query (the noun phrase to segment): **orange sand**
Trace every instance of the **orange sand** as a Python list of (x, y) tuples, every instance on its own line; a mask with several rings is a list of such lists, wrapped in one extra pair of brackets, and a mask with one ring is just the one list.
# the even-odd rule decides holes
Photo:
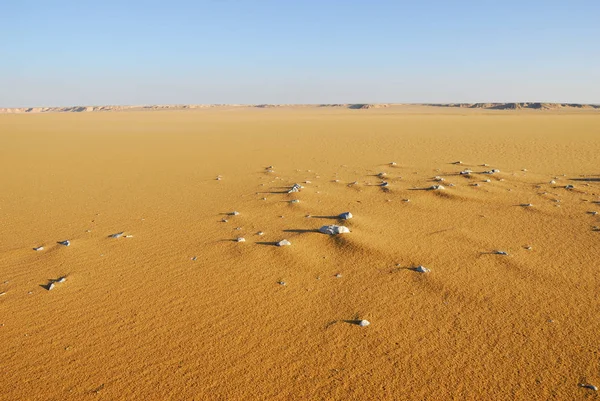
[[(69, 114), (0, 115), (0, 311), (0, 400), (183, 400), (248, 400), (252, 399), (309, 400), (548, 400), (598, 399), (598, 393), (578, 385), (586, 382), (600, 386), (600, 232), (592, 228), (600, 225), (600, 197), (600, 112), (486, 111), (396, 105), (386, 109), (352, 110), (328, 108), (230, 108), (198, 110)], [(311, 216), (329, 216), (350, 211), (356, 216), (345, 223), (353, 232), (335, 238), (309, 231), (337, 220)], [(432, 186), (435, 175), (445, 178), (443, 191), (410, 190)], [(477, 172), (497, 168), (500, 174), (456, 176), (465, 167)], [(296, 194), (277, 193), (306, 180), (313, 182)], [(389, 192), (376, 185), (381, 172), (388, 172)], [(279, 248), (266, 243), (287, 238), (293, 246)], [(67, 280), (48, 292), (49, 281), (66, 275)], [(372, 325), (362, 328), (344, 320), (367, 319)], [(432, 270), (425, 275), (408, 269), (420, 264)], [(113, 239), (107, 235), (122, 231), (134, 237)], [(495, 250), (505, 250), (509, 256), (489, 254)], [(69, 238), (70, 248), (55, 244)], [(230, 241), (245, 236), (245, 244)], [(237, 210), (240, 216), (222, 215)]]

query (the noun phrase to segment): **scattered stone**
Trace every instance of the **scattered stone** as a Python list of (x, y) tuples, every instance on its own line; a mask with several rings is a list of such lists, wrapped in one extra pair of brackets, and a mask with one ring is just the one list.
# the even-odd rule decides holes
[(222, 176), (218, 175), (216, 178), (216, 180), (220, 181), (222, 178)]
[(257, 233), (258, 236), (263, 236), (264, 234), (264, 232), (260, 231), (258, 232)]
[(294, 204), (295, 203), (300, 203), (300, 200), (296, 199), (292, 200), (289, 202)]
[(340, 278), (342, 277), (342, 274), (340, 273), (338, 273), (333, 277)]
[(347, 227), (343, 226), (333, 225), (326, 225), (319, 228), (318, 231), (322, 233), (330, 235), (334, 235), (346, 233), (350, 233), (350, 231)]
[(234, 216), (240, 215), (240, 213), (236, 211), (234, 211), (227, 214)]
[(570, 189), (574, 189), (574, 186), (570, 184), (566, 184), (564, 188), (570, 190)]
[(197, 256), (195, 256), (191, 258), (192, 261), (196, 261), (197, 260)]
[(532, 250), (532, 247), (530, 246), (525, 246), (524, 249), (528, 250)]
[(554, 180), (552, 180), (548, 183), (551, 184), (556, 184), (556, 181)]
[(286, 286), (286, 282), (284, 281), (279, 281), (276, 283), (282, 286)]
[(523, 172), (527, 172), (527, 169), (525, 168), (522, 169)]
[(445, 188), (444, 186), (440, 185), (434, 185), (426, 189), (429, 190), (444, 190)]
[(594, 391), (598, 391), (598, 388), (595, 386), (591, 384), (587, 383), (585, 383), (579, 384), (580, 387), (589, 389)]
[(340, 219), (347, 220), (353, 218), (353, 216), (351, 212), (345, 212), (338, 215), (339, 220)]
[(36, 251), (40, 251), (44, 250), (44, 247), (42, 246), (38, 246), (40, 247), (34, 247), (33, 250)]
[(508, 256), (508, 253), (504, 251), (498, 250), (494, 250), (493, 252), (494, 254)]
[(66, 240), (62, 241), (58, 241), (57, 243), (64, 246), (70, 246), (70, 244), (71, 244), (69, 240)]
[(484, 167), (488, 167), (488, 164), (485, 163), (480, 166)]
[(133, 238), (133, 235), (125, 235), (125, 238)]
[(479, 187), (480, 186), (479, 183), (474, 183), (470, 185), (474, 187)]
[(299, 184), (295, 183), (291, 188), (291, 189), (286, 192), (289, 193), (293, 193), (301, 191), (299, 190), (303, 188), (305, 188)]
[(528, 204), (521, 204), (522, 207), (531, 207), (534, 205), (530, 203), (526, 203)]
[(599, 214), (598, 213), (597, 211), (589, 211), (588, 214), (595, 215)]
[(380, 184), (378, 184), (382, 187), (386, 187), (388, 186), (388, 182), (384, 181)]
[(435, 176), (433, 180), (438, 182), (442, 182), (446, 180), (445, 179), (439, 176)]
[(357, 324), (362, 327), (366, 327), (366, 326), (370, 325), (370, 322), (367, 320), (359, 320), (361, 321)]
[(66, 277), (64, 276), (60, 277), (55, 281), (58, 283), (64, 283), (66, 281)]
[(467, 169), (465, 170), (464, 170), (458, 173), (461, 175), (470, 175), (472, 172), (472, 170)]
[(310, 181), (306, 180), (308, 181), (304, 181), (305, 184), (311, 184), (311, 181)]
[(226, 223), (228, 222), (228, 220), (224, 218), (221, 220), (221, 222)]
[(406, 202), (410, 202), (410, 199), (404, 199), (401, 201)]
[(244, 242), (246, 241), (245, 238), (241, 237), (238, 237), (236, 240), (236, 242)]
[(119, 238), (124, 235), (124, 232), (120, 232), (118, 233), (117, 233), (109, 235), (109, 238)]
[(277, 244), (278, 247), (286, 246), (290, 246), (291, 244), (291, 242), (286, 239), (284, 239), (280, 241)]
[(51, 283), (47, 286), (47, 290), (50, 291), (53, 289), (54, 289), (55, 285), (53, 281), (52, 283)]
[(462, 161), (455, 161), (457, 162), (453, 162), (452, 164), (459, 165), (463, 164)]
[(389, 165), (391, 166), (395, 166), (398, 164), (395, 162), (390, 162)]
[(430, 271), (431, 270), (427, 268), (421, 265), (419, 266), (414, 270), (420, 273), (429, 273)]
[(261, 198), (261, 200), (266, 201), (267, 199), (268, 198), (265, 197)]
[(492, 181), (490, 179), (486, 179), (485, 181), (484, 179), (484, 182), (489, 183)]

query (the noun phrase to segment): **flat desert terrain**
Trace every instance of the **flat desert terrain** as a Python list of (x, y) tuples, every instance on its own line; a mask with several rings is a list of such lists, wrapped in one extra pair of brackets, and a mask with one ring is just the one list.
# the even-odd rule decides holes
[[(600, 398), (592, 386), (600, 386), (600, 112), (596, 110), (486, 110), (417, 106), (396, 106), (363, 110), (323, 107), (243, 108), (0, 115), (0, 400), (583, 400)], [(317, 231), (322, 225), (345, 225), (351, 232), (331, 236)], [(303, 189), (287, 193), (297, 182)], [(285, 238), (292, 246), (275, 246)], [(350, 211), (349, 221), (336, 217)]]

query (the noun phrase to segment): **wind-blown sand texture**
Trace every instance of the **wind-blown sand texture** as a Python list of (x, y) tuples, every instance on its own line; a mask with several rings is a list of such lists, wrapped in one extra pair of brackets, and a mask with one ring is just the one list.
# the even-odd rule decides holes
[[(1, 400), (185, 400), (336, 400), (549, 400), (597, 399), (598, 393), (580, 384), (600, 385), (600, 212), (600, 168), (600, 113), (596, 111), (516, 111), (408, 106), (362, 110), (339, 108), (221, 108), (140, 112), (0, 115), (0, 290)], [(329, 224), (344, 224), (352, 232), (332, 237), (314, 230)], [(355, 217), (342, 223), (333, 217), (349, 210)], [(298, 192), (287, 194), (294, 182), (305, 187)], [(286, 238), (292, 246), (273, 246)], [(389, 186), (381, 187), (380, 171)], [(444, 190), (423, 190), (441, 184)], [(429, 273), (413, 270), (423, 264)], [(370, 326), (354, 324), (364, 318)], [(498, 168), (499, 174), (480, 174)], [(69, 239), (70, 247), (56, 244)]]

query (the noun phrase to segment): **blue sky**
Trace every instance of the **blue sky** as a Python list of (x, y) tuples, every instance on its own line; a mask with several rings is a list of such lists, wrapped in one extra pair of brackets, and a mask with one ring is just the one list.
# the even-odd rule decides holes
[(301, 0), (124, 1), (49, 1), (5, 0), (0, 11), (0, 107), (121, 104), (212, 103), (470, 102), (485, 101), (548, 101), (600, 103), (600, 1), (429, 1)]

